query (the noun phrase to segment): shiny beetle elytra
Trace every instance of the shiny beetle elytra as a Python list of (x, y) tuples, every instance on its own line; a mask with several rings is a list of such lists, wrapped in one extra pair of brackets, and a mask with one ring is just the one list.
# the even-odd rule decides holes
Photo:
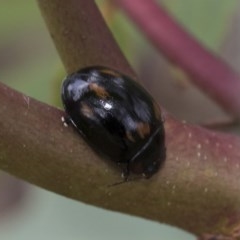
[(165, 159), (165, 138), (164, 127), (160, 109), (148, 92), (140, 85), (128, 77), (114, 70), (103, 67), (89, 67), (80, 70), (67, 76), (62, 85), (62, 99), (67, 116), (74, 126), (90, 145), (94, 150), (113, 161), (120, 166), (125, 180), (128, 180), (130, 174), (141, 174), (147, 179), (157, 172)]

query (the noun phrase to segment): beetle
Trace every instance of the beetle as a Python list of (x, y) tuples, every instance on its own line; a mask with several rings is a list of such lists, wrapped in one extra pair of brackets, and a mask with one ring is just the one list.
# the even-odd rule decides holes
[(160, 109), (148, 92), (139, 84), (127, 76), (115, 70), (99, 66), (93, 66), (84, 68), (67, 76), (63, 82), (61, 95), (66, 114), (69, 121), (94, 150), (114, 162), (121, 167), (124, 181), (129, 180), (129, 174), (141, 175), (146, 178), (149, 178), (157, 172), (164, 161), (166, 156), (165, 140), (164, 123), (162, 118)]

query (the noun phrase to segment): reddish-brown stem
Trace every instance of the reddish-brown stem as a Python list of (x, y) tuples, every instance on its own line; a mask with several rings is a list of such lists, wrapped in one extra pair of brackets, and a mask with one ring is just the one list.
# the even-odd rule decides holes
[(150, 40), (168, 59), (182, 68), (185, 72), (191, 76), (191, 81), (204, 91), (206, 93), (228, 112), (240, 119), (240, 78), (238, 74), (226, 64), (203, 47), (189, 34), (170, 17), (162, 7), (153, 0), (115, 0), (121, 8), (123, 8), (128, 15), (136, 24), (139, 28)]
[(92, 7), (94, 3), (91, 1), (85, 1), (83, 7), (80, 0), (73, 0), (66, 2), (61, 0), (59, 1), (38, 0), (40, 9), (44, 9), (42, 12), (44, 19), (47, 25), (51, 36), (53, 40), (67, 72), (71, 73), (77, 70), (81, 67), (88, 66), (94, 66), (99, 65), (111, 67), (134, 77), (135, 75), (128, 63), (124, 58), (121, 52), (113, 38), (111, 33), (106, 27), (103, 19), (100, 13), (96, 7)]
[[(196, 234), (211, 232), (229, 233), (236, 225), (240, 224), (240, 170), (240, 139), (234, 136), (217, 133), (180, 122), (163, 112), (165, 120), (164, 124), (166, 135), (167, 158), (161, 170), (150, 179), (130, 182), (113, 187), (108, 186), (120, 180), (120, 171), (96, 155), (72, 128), (64, 128), (59, 118), (65, 113), (59, 110), (39, 102), (0, 84), (0, 168), (39, 186), (71, 198), (93, 205), (174, 225)], [(99, 48), (99, 32), (91, 31), (82, 23), (86, 18), (87, 12), (89, 18), (102, 23), (101, 28), (106, 28), (95, 6), (93, 1), (79, 0), (39, 0), (39, 5), (53, 35), (64, 64), (69, 71), (91, 63), (91, 54), (93, 54), (93, 64), (101, 64), (103, 60), (102, 53), (111, 48), (116, 49), (115, 42), (109, 45), (106, 43), (113, 41), (106, 29), (102, 32), (101, 41), (105, 41), (106, 49)], [(116, 68), (131, 74), (129, 67), (122, 55), (117, 53), (112, 53), (103, 62), (108, 66), (113, 65), (114, 57), (119, 57)], [(61, 24), (74, 35), (70, 40), (62, 36)], [(89, 28), (94, 27), (94, 22), (89, 21)], [(82, 33), (85, 37), (84, 41), (79, 40)], [(89, 40), (92, 45), (84, 49)], [(84, 53), (75, 54), (74, 51), (80, 51), (81, 49)], [(74, 53), (74, 61), (70, 59)]]
[(60, 120), (63, 112), (47, 105), (39, 102), (0, 84), (0, 137), (0, 168), (39, 186), (63, 195), (89, 204), (146, 218), (174, 225), (196, 234), (204, 232), (230, 232), (240, 221), (240, 193), (239, 189), (240, 183), (240, 139), (229, 135), (219, 134), (197, 127), (180, 123), (164, 112), (165, 120), (167, 158), (162, 169), (150, 179), (134, 181), (112, 187), (108, 186), (121, 180), (120, 171), (101, 159), (91, 150), (77, 133), (71, 127), (65, 128)]

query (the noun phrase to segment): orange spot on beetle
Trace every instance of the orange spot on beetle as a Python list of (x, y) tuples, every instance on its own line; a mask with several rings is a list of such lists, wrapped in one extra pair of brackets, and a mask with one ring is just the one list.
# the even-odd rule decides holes
[(154, 112), (156, 119), (161, 120), (161, 112), (160, 108), (156, 102), (153, 102), (153, 106)]
[(91, 83), (90, 85), (89, 83), (89, 89), (94, 92), (95, 92), (96, 95), (101, 98), (105, 98), (109, 96), (109, 94), (104, 87), (100, 86), (99, 85), (95, 83)]
[(93, 118), (94, 116), (94, 114), (92, 110), (87, 104), (83, 103), (82, 103), (80, 107), (80, 110), (83, 115), (88, 118)]
[(150, 134), (150, 125), (147, 123), (146, 123), (141, 122), (137, 124), (137, 132), (142, 139), (143, 139), (148, 135)]
[(103, 69), (102, 68), (101, 73), (109, 75), (112, 75), (114, 77), (121, 77), (120, 73), (117, 73), (116, 71), (109, 69), (105, 68), (107, 69)]
[(135, 140), (131, 132), (129, 131), (127, 131), (126, 134), (127, 139), (132, 142), (135, 142)]

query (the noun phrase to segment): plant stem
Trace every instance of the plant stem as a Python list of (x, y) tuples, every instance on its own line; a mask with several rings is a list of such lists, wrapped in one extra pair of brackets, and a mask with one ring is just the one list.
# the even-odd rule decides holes
[[(94, 1), (86, 1), (72, 0), (67, 2), (63, 0), (56, 1), (38, 0), (38, 3), (45, 21), (48, 27), (51, 36), (54, 42), (63, 63), (68, 73), (71, 73), (86, 66), (91, 66), (98, 65), (107, 66), (111, 68), (116, 69), (128, 75), (135, 77), (135, 75), (127, 62), (124, 58), (112, 35), (106, 26), (102, 17), (95, 5)], [(84, 2), (84, 7), (81, 3)]]
[(135, 23), (144, 34), (156, 47), (159, 51), (165, 55), (168, 59), (181, 68), (191, 77), (191, 81), (201, 89), (205, 93), (219, 104), (227, 112), (240, 119), (240, 78), (238, 74), (225, 63), (202, 46), (188, 33), (171, 18), (162, 7), (153, 0), (115, 0), (116, 3), (122, 8)]
[(29, 182), (49, 190), (80, 201), (107, 209), (130, 214), (174, 225), (196, 234), (204, 232), (229, 232), (240, 220), (240, 193), (239, 189), (240, 183), (240, 139), (229, 135), (219, 134), (196, 127), (178, 122), (165, 113), (166, 120), (165, 124), (166, 136), (167, 158), (162, 169), (150, 179), (145, 179), (133, 181), (113, 187), (108, 186), (112, 184), (121, 181), (120, 170), (100, 158), (89, 148), (81, 137), (71, 127), (65, 128), (60, 119), (64, 112), (39, 102), (0, 84), (0, 130), (0, 168)]
[[(39, 102), (0, 84), (0, 140), (0, 168), (10, 173), (49, 190), (83, 202), (104, 208), (174, 225), (196, 234), (207, 232), (229, 233), (233, 227), (240, 223), (240, 188), (240, 139), (234, 136), (217, 133), (194, 126), (179, 122), (164, 112), (166, 139), (167, 157), (162, 169), (150, 179), (145, 179), (133, 181), (113, 187), (108, 186), (121, 180), (119, 169), (97, 156), (71, 127), (64, 128), (60, 120), (64, 112)], [(49, 20), (48, 26), (59, 28), (59, 23), (55, 20), (54, 15), (58, 16), (63, 7), (69, 8), (68, 15), (64, 15), (65, 23), (72, 24), (73, 20), (67, 21), (68, 17), (79, 20), (80, 16), (86, 17), (85, 6), (95, 9), (90, 11), (97, 12), (93, 1), (77, 0), (64, 1), (60, 0), (39, 1), (43, 14)], [(82, 42), (75, 41), (76, 46), (70, 44), (67, 49), (70, 53), (79, 48), (88, 56), (88, 50), (95, 49), (96, 54), (93, 58), (94, 65), (103, 61), (101, 50), (94, 46), (86, 48), (81, 47)], [(72, 54), (68, 54), (64, 47), (59, 46), (57, 50), (65, 52), (61, 55), (68, 70), (71, 71), (77, 67), (76, 62), (83, 63), (82, 55), (75, 55), (75, 61), (71, 61)], [(67, 45), (69, 41), (56, 31), (53, 39), (60, 45)], [(124, 72), (131, 72), (123, 57), (117, 66), (122, 66)], [(106, 58), (106, 66), (112, 65), (112, 58)], [(86, 38), (98, 38), (97, 32), (95, 36), (85, 34)], [(78, 31), (83, 32), (88, 30), (84, 25), (84, 30), (79, 27)], [(100, 39), (106, 42), (113, 39)], [(71, 15), (69, 6), (73, 7)], [(74, 10), (78, 8), (82, 10), (79, 12)], [(96, 59), (99, 54), (99, 62)], [(122, 58), (122, 54), (117, 57)]]

